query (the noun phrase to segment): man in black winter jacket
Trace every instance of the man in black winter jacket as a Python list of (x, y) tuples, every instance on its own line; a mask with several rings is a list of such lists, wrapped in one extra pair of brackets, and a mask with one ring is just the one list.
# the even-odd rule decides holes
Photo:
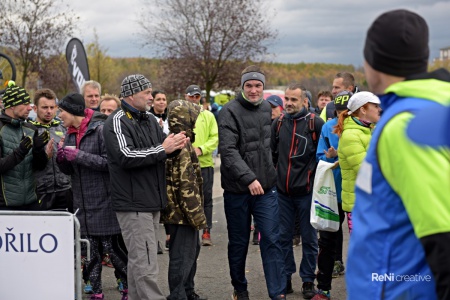
[(245, 264), (249, 241), (251, 220), (252, 214), (261, 233), (260, 247), (264, 270), (269, 296), (273, 299), (284, 299), (286, 279), (284, 272), (284, 262), (279, 240), (279, 221), (277, 196), (275, 188), (276, 180), (276, 173), (272, 161), (270, 146), (271, 107), (269, 103), (263, 99), (263, 93), (265, 77), (257, 66), (249, 66), (242, 72), (241, 83), (242, 91), (234, 101), (230, 101), (223, 107), (219, 116), (219, 151), (221, 155), (221, 181), (224, 192), (224, 201), (228, 232), (228, 256), (231, 279), (234, 289), (233, 300), (249, 299), (245, 274)]
[(296, 271), (295, 263), (292, 246), (292, 238), (294, 231), (294, 219), (297, 211), (300, 219), (300, 234), (302, 241), (302, 261), (300, 265), (300, 273), (303, 283), (302, 291), (304, 299), (310, 299), (315, 295), (314, 286), (315, 272), (318, 249), (317, 233), (310, 223), (310, 210), (315, 170), (317, 165), (316, 160), (317, 141), (324, 123), (319, 116), (312, 114), (308, 111), (308, 101), (305, 88), (297, 84), (290, 84), (285, 93), (285, 115), (275, 120), (272, 125), (271, 149), (277, 171), (277, 186), (280, 211), (280, 241), (284, 254), (287, 279), (287, 292), (292, 293), (291, 277)]
[(122, 107), (110, 115), (104, 126), (104, 138), (106, 146), (111, 183), (111, 197), (117, 216), (128, 253), (128, 294), (131, 299), (166, 300), (157, 283), (158, 275), (157, 252), (157, 245), (153, 223), (158, 223), (161, 210), (167, 205), (167, 195), (165, 180), (165, 160), (169, 154), (177, 154), (185, 146), (187, 139), (183, 132), (176, 135), (171, 134), (166, 138), (155, 118), (148, 112), (149, 108), (147, 102), (151, 99), (152, 87), (148, 79), (139, 74), (127, 76), (122, 82), (121, 89)]

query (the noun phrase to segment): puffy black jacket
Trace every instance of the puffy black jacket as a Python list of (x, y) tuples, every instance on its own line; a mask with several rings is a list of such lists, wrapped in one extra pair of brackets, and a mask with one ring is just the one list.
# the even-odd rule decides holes
[(0, 116), (0, 209), (20, 209), (37, 201), (35, 190), (36, 180), (35, 171), (44, 169), (47, 163), (47, 156), (44, 148), (37, 152), (33, 149), (25, 155), (18, 149), (22, 138), (27, 135), (33, 138), (35, 132), (37, 128), (30, 124), (16, 119), (14, 120), (10, 117), (2, 112)]
[(245, 100), (241, 94), (234, 100), (224, 105), (219, 116), (219, 152), (221, 156), (221, 180), (222, 188), (226, 191), (234, 193), (249, 193), (248, 185), (257, 179), (265, 191), (275, 186), (276, 182), (276, 174), (275, 169), (272, 163), (272, 158), (270, 147), (271, 106), (267, 101), (263, 101), (260, 105), (255, 106)]
[(110, 115), (104, 125), (104, 138), (106, 146), (111, 183), (111, 196), (113, 203), (113, 210), (128, 212), (150, 212), (159, 211), (167, 205), (167, 195), (165, 181), (165, 161), (167, 156), (162, 144), (165, 136), (155, 118), (148, 112), (139, 112), (129, 106), (126, 102), (122, 101), (121, 109), (117, 110)]
[(66, 130), (62, 125), (60, 121), (56, 120), (52, 120), (49, 124), (43, 124), (37, 121), (28, 121), (32, 124), (38, 129), (39, 134), (46, 130), (50, 131), (50, 137), (54, 139), (53, 149), (53, 156), (48, 162), (45, 169), (36, 173), (36, 182), (37, 180), (36, 190), (39, 195), (58, 192), (67, 190), (71, 188), (71, 180), (70, 176), (66, 175), (60, 171), (58, 166), (56, 162), (57, 150), (57, 145), (65, 134)]
[(316, 167), (317, 167), (316, 156), (317, 144), (324, 121), (318, 116), (314, 114), (314, 121), (311, 120), (312, 114), (304, 109), (302, 111), (292, 116), (288, 114), (284, 115), (280, 122), (280, 117), (274, 120), (272, 127), (271, 147), (274, 164), (277, 169), (277, 188), (280, 193), (291, 196), (300, 196), (308, 194), (312, 191)]

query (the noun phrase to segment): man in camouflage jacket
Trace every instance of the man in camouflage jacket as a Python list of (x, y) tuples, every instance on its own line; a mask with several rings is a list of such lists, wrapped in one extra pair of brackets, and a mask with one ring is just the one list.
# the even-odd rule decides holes
[(202, 299), (194, 292), (194, 279), (196, 268), (196, 262), (200, 251), (199, 230), (206, 228), (206, 218), (203, 207), (203, 196), (201, 170), (198, 158), (192, 145), (195, 138), (193, 131), (196, 120), (200, 112), (200, 107), (184, 100), (176, 100), (171, 102), (168, 108), (168, 119), (170, 132), (176, 134), (184, 131), (186, 136), (190, 138), (178, 156), (166, 160), (166, 176), (168, 204), (162, 214), (161, 219), (163, 223), (167, 224), (170, 236), (169, 255), (169, 284), (170, 294), (166, 299)]

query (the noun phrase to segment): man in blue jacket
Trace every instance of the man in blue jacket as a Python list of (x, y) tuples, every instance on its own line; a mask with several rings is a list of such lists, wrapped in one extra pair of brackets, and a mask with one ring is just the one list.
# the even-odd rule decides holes
[(417, 131), (421, 127), (433, 128), (428, 125), (434, 122), (434, 117), (422, 118), (422, 112), (445, 110), (450, 104), (450, 73), (443, 68), (427, 74), (429, 53), (428, 40), (428, 26), (421, 16), (407, 10), (395, 10), (384, 13), (373, 22), (367, 33), (364, 51), (366, 79), (371, 90), (380, 96), (383, 114), (374, 131), (367, 155), (361, 166), (356, 182), (356, 199), (353, 214), (353, 229), (349, 248), (346, 280), (349, 300), (368, 296), (374, 299), (450, 299), (450, 294), (450, 246), (450, 152), (445, 142), (448, 138), (448, 130)]

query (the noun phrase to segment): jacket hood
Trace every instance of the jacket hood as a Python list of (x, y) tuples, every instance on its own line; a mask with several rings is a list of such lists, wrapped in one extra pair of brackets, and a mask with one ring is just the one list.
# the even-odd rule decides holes
[(194, 142), (195, 136), (193, 130), (195, 126), (195, 123), (201, 111), (201, 107), (198, 105), (189, 102), (185, 100), (175, 100), (169, 103), (168, 110), (168, 120), (169, 128), (170, 132), (176, 134), (185, 130), (186, 136), (190, 138), (191, 142)]

